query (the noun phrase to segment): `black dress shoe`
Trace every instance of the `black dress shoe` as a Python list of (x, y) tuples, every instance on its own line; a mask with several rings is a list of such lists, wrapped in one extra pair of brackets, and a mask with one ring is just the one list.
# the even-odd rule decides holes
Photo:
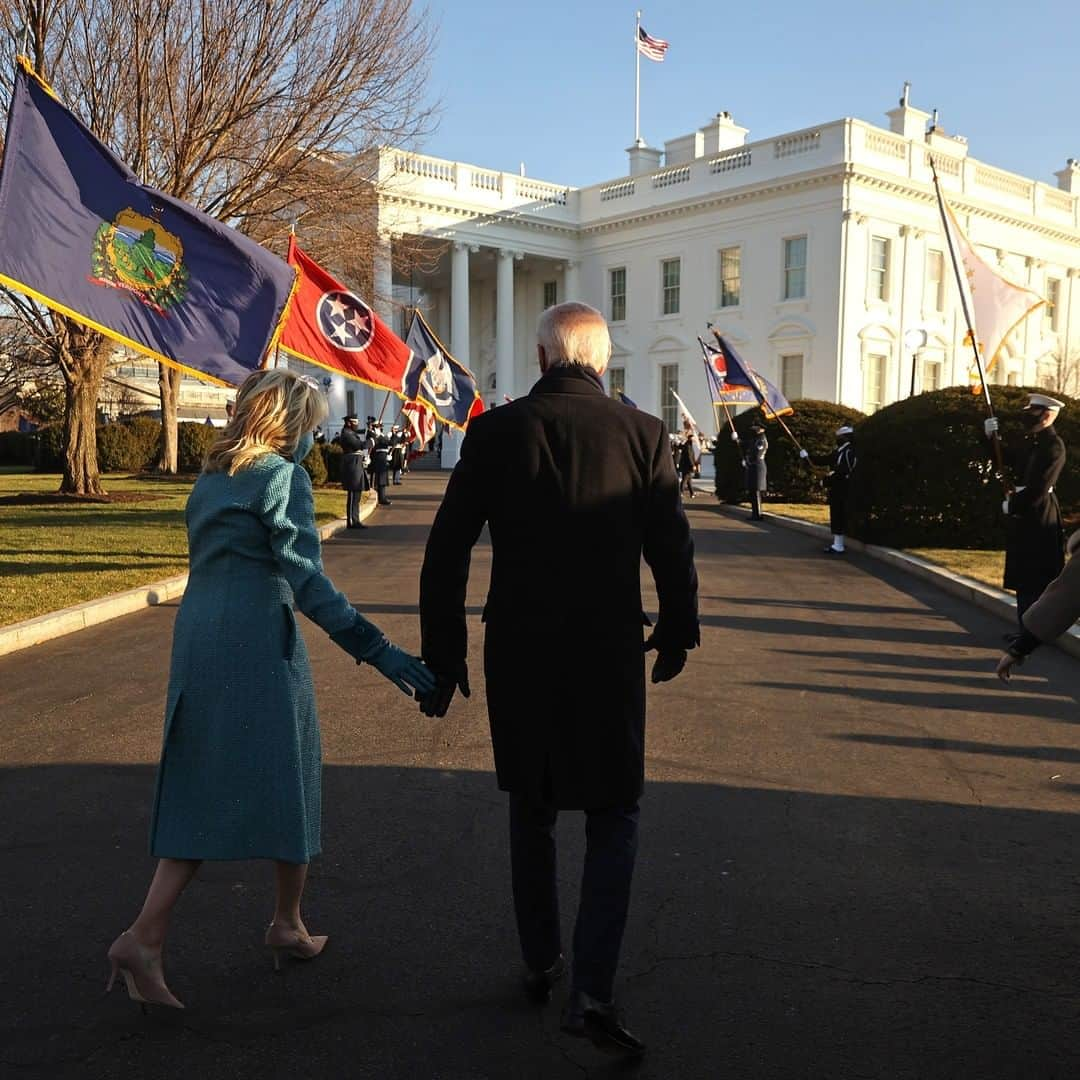
[(587, 1036), (597, 1048), (606, 1052), (633, 1058), (642, 1057), (647, 1047), (625, 1027), (613, 1002), (606, 1003), (598, 1001), (577, 989), (571, 991), (562, 1019), (562, 1031), (577, 1036)]
[(565, 958), (561, 953), (549, 968), (542, 970), (526, 969), (522, 979), (525, 991), (530, 1000), (537, 1004), (546, 1004), (550, 1001), (553, 985), (565, 975), (566, 967)]

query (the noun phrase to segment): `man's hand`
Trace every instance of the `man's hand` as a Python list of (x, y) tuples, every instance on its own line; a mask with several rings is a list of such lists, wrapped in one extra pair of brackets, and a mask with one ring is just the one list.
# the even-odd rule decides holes
[(733, 442), (738, 443), (739, 441), (739, 436), (736, 431), (732, 430), (730, 437)]
[(987, 417), (984, 421), (984, 431), (987, 438), (992, 438), (999, 433), (999, 422), (997, 416)]
[(799, 454), (800, 459), (804, 460), (808, 460), (809, 456), (808, 452), (804, 449), (800, 449)]
[(420, 710), (425, 716), (439, 718), (446, 715), (456, 690), (460, 689), (462, 696), (468, 698), (471, 694), (469, 683), (467, 666), (463, 663), (457, 672), (436, 672), (434, 688), (425, 694), (417, 694), (416, 697), (420, 704)]
[(1010, 653), (1004, 653), (1000, 658), (997, 664), (996, 671), (997, 676), (1004, 682), (1008, 683), (1010, 680), (1012, 668), (1023, 665), (1024, 657), (1015, 656)]
[(672, 680), (682, 672), (686, 662), (688, 652), (684, 649), (661, 649), (655, 642), (655, 634), (652, 634), (644, 644), (644, 652), (657, 651), (658, 654), (652, 671), (651, 682), (655, 684)]

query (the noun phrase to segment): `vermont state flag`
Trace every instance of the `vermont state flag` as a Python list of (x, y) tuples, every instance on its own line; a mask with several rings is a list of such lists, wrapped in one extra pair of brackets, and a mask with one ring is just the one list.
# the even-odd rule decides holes
[(158, 361), (218, 383), (236, 384), (262, 365), (284, 315), (294, 283), (294, 271), (286, 263), (245, 236), (182, 201), (140, 183), (131, 170), (67, 110), (21, 58), (15, 77), (0, 182), (0, 282)]

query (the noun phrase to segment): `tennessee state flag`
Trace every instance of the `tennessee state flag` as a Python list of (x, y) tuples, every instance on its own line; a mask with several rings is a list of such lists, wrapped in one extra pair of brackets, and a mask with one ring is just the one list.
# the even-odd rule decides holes
[(343, 285), (299, 248), (291, 236), (287, 260), (298, 272), (297, 287), (282, 329), (279, 346), (283, 351), (300, 359), (378, 388), (389, 390), (403, 396), (405, 376), (412, 358), (412, 350), (389, 329), (367, 304)]

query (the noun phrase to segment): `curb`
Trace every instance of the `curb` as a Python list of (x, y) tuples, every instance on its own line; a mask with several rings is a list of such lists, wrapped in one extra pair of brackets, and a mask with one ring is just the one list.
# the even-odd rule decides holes
[[(188, 577), (187, 573), (79, 604), (0, 628), (0, 657), (43, 643), (140, 610), (148, 606), (156, 606), (182, 596), (186, 588)], [(320, 541), (326, 541), (346, 527), (346, 518), (333, 520), (319, 528)], [(375, 512), (375, 501), (363, 501), (361, 508), (361, 518), (365, 519)]]
[[(849, 549), (866, 555), (933, 584), (939, 588), (1015, 625), (1016, 617), (1015, 600), (1011, 594), (958, 574), (914, 555), (899, 550), (863, 542), (846, 536), (844, 545)], [(827, 541), (831, 539), (832, 534), (825, 526), (770, 512), (765, 508), (765, 521)], [(1080, 659), (1080, 630), (1075, 626), (1053, 643), (1061, 650)], [(727, 516), (744, 519), (743, 513), (728, 505), (720, 505), (719, 510)]]

